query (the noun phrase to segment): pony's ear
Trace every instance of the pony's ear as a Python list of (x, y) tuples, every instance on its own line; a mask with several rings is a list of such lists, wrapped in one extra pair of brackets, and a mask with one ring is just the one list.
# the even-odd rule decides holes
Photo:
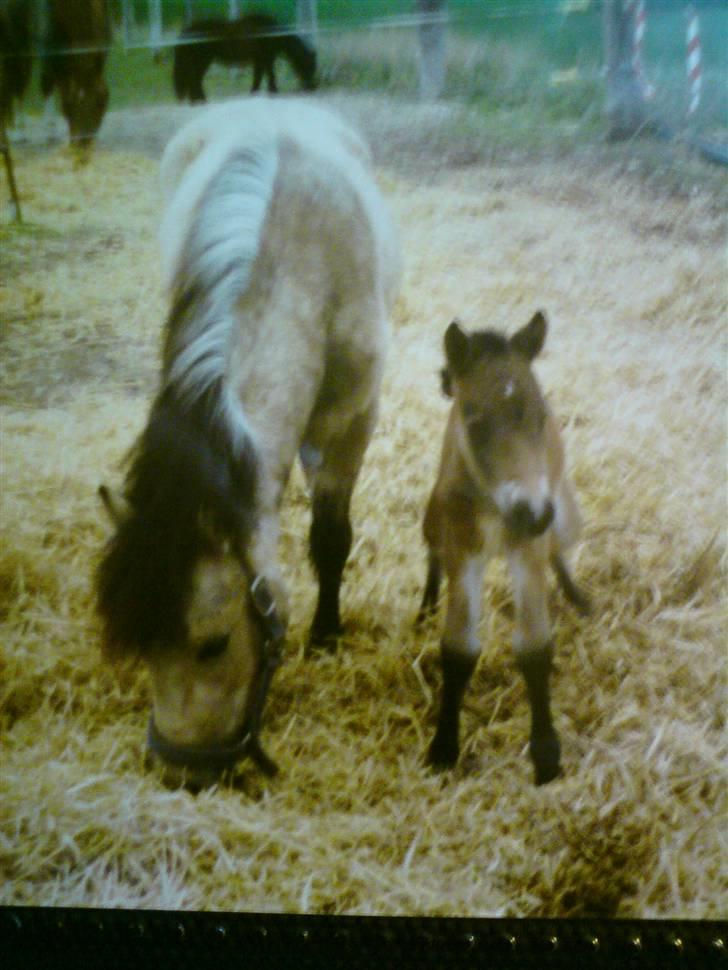
[(445, 353), (449, 371), (448, 378), (448, 387), (451, 391), (449, 380), (451, 376), (457, 377), (465, 372), (470, 362), (470, 337), (463, 329), (456, 318), (447, 328), (444, 338)]
[(103, 484), (98, 487), (98, 495), (110, 520), (115, 526), (120, 527), (130, 515), (130, 508), (123, 496), (114, 492), (107, 486)]
[(534, 315), (529, 323), (514, 334), (510, 339), (511, 347), (529, 360), (533, 360), (540, 352), (545, 341), (547, 330), (547, 319), (543, 311), (538, 310)]

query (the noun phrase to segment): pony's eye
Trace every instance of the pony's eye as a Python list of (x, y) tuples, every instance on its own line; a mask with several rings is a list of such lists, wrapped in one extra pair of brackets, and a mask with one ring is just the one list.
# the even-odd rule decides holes
[(204, 642), (197, 655), (197, 661), (203, 663), (214, 659), (222, 655), (228, 647), (229, 639), (229, 635), (225, 634), (212, 637)]

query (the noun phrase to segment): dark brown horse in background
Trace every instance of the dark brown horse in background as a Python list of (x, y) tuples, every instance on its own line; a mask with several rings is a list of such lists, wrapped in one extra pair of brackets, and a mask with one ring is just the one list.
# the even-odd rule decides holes
[(0, 0), (0, 151), (3, 157), (15, 213), (15, 220), (21, 221), (20, 203), (15, 180), (6, 129), (12, 121), (16, 101), (21, 101), (29, 82), (32, 71), (32, 41), (31, 8), (27, 0)]
[(207, 100), (201, 83), (212, 62), (233, 66), (253, 65), (252, 92), (257, 92), (265, 75), (269, 93), (278, 93), (274, 69), (275, 59), (281, 56), (287, 60), (305, 90), (311, 90), (315, 87), (316, 51), (298, 35), (288, 32), (270, 15), (253, 13), (232, 21), (217, 19), (198, 20), (183, 29), (174, 50), (174, 89), (178, 99), (199, 102)]
[(62, 112), (68, 124), (71, 144), (83, 148), (88, 148), (100, 126), (108, 103), (108, 90), (104, 77), (104, 69), (112, 38), (110, 17), (107, 0), (47, 0), (47, 29), (44, 37), (41, 61), (41, 89), (45, 98), (49, 97), (56, 88), (59, 92)]

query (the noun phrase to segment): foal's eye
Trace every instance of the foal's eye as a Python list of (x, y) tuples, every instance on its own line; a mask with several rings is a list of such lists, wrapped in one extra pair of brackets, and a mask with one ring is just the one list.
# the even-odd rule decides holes
[(229, 635), (226, 634), (212, 637), (204, 642), (197, 655), (197, 661), (203, 663), (214, 659), (222, 655), (228, 647), (229, 639)]
[(480, 443), (484, 443), (490, 436), (492, 429), (491, 422), (486, 418), (482, 417), (476, 420), (472, 421), (468, 425), (469, 434), (474, 440)]
[(523, 424), (525, 417), (525, 406), (523, 401), (519, 399), (516, 399), (513, 404), (512, 414), (512, 418), (515, 424), (519, 425)]

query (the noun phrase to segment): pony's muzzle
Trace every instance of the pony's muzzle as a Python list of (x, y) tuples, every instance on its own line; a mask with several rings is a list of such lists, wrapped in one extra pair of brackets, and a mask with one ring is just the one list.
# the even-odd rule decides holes
[(239, 762), (247, 758), (251, 759), (264, 774), (271, 778), (277, 773), (278, 767), (263, 750), (256, 734), (246, 730), (242, 732), (238, 740), (229, 743), (212, 746), (182, 745), (169, 741), (157, 729), (152, 715), (148, 723), (147, 740), (147, 757), (155, 761), (162, 770), (165, 783), (173, 787), (181, 785), (195, 791), (208, 787), (220, 780), (225, 773), (233, 770)]
[(543, 534), (552, 523), (555, 510), (552, 502), (548, 499), (540, 514), (536, 514), (530, 504), (524, 500), (518, 500), (505, 516), (506, 527), (513, 536), (520, 538), (534, 538)]

